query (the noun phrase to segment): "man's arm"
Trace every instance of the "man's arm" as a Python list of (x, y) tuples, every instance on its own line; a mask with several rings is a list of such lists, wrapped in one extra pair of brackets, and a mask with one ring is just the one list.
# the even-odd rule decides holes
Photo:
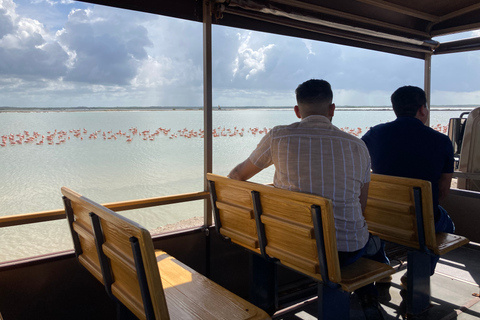
[(366, 212), (365, 211), (366, 206), (367, 202), (369, 185), (369, 182), (366, 182), (361, 189), (360, 198), (359, 196), (362, 210), (362, 213)]
[(262, 170), (262, 169), (256, 166), (252, 163), (250, 159), (247, 158), (246, 160), (239, 164), (229, 173), (228, 177), (232, 179), (244, 181), (247, 180), (255, 175)]
[(451, 186), (451, 182), (453, 174), (451, 173), (443, 173), (440, 178), (439, 181), (439, 200), (443, 200), (448, 194)]

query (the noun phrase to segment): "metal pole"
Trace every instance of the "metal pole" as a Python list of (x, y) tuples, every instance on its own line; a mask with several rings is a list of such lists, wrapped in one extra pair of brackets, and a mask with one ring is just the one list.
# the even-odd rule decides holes
[[(213, 3), (209, 0), (204, 0), (203, 5), (203, 44), (204, 86), (204, 168), (204, 191), (208, 191), (208, 186), (205, 173), (212, 172), (212, 140), (212, 61), (212, 34), (211, 29), (212, 19), (211, 15)], [(212, 209), (210, 201), (204, 199), (204, 225), (209, 226), (212, 224)]]
[[(427, 53), (425, 54), (424, 75), (424, 92), (425, 90), (428, 105), (430, 106), (431, 96), (431, 61), (432, 55), (431, 53)], [(425, 124), (425, 125), (430, 126), (430, 114), (429, 112), (428, 118)]]

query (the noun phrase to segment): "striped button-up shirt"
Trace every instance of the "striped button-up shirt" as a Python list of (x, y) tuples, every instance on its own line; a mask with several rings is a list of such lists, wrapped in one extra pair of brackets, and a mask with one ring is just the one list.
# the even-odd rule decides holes
[(362, 140), (342, 131), (333, 125), (326, 117), (318, 115), (312, 115), (299, 122), (284, 126), (277, 126), (265, 135), (249, 158), (256, 166), (262, 169), (274, 164), (275, 168), (274, 185), (280, 188), (319, 195), (331, 199), (333, 203), (337, 242), (337, 250), (351, 252), (364, 248), (369, 236), (366, 222), (363, 216), (359, 199), (360, 191), (364, 184), (370, 181), (370, 171), (371, 165), (368, 150)]

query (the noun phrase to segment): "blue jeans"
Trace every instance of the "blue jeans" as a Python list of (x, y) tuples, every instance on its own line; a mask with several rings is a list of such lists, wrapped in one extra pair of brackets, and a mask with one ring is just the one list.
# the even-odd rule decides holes
[(369, 239), (366, 245), (362, 249), (352, 252), (338, 252), (339, 257), (340, 267), (343, 267), (353, 263), (361, 257), (365, 257), (369, 259), (383, 263), (389, 264), (390, 262), (385, 253), (385, 243), (378, 238), (373, 236), (370, 233)]
[[(343, 267), (353, 263), (362, 257), (366, 258), (383, 263), (389, 264), (389, 260), (385, 253), (385, 243), (377, 237), (370, 234), (369, 239), (367, 243), (362, 249), (352, 252), (338, 252), (339, 257), (340, 267)], [(378, 292), (374, 284), (372, 283), (361, 288), (355, 291), (359, 296), (365, 295), (378, 296)]]

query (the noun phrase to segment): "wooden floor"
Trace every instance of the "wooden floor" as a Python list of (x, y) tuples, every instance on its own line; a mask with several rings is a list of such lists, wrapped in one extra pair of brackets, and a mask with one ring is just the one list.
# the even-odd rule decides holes
[[(472, 243), (442, 256), (437, 266), (435, 275), (431, 277), (432, 306), (423, 314), (413, 318), (424, 320), (445, 320), (456, 319), (461, 320), (480, 319), (480, 292), (479, 288), (480, 280), (480, 244)], [(390, 289), (391, 301), (381, 305), (385, 320), (406, 319), (404, 313), (403, 300), (400, 294), (400, 278), (406, 271), (406, 265), (398, 260), (391, 263), (399, 270), (393, 277), (392, 287)], [(290, 312), (277, 313), (273, 319), (290, 320), (303, 320), (316, 319), (316, 299), (305, 303), (301, 307)], [(362, 320), (366, 319), (356, 295), (352, 295), (351, 304), (351, 320)]]

